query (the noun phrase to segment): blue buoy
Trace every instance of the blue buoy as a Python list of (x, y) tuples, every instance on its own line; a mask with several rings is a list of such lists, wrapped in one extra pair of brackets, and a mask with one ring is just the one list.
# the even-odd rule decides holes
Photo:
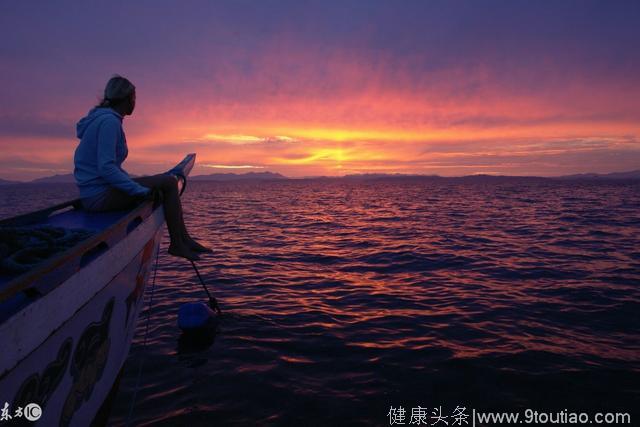
[(205, 303), (199, 302), (183, 304), (179, 309), (178, 318), (178, 324), (179, 328), (186, 332), (190, 332), (209, 327), (212, 325), (215, 314)]

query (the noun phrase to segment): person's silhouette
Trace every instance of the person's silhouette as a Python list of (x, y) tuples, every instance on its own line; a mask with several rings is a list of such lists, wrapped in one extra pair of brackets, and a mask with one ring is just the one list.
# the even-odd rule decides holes
[(154, 190), (161, 191), (163, 198), (163, 207), (171, 241), (168, 253), (191, 260), (199, 259), (197, 252), (211, 251), (197, 242), (189, 235), (184, 224), (183, 215), (176, 177), (172, 175), (162, 174), (132, 179), (121, 166), (128, 154), (126, 139), (122, 126), (124, 117), (133, 113), (136, 101), (136, 87), (126, 78), (116, 75), (109, 80), (105, 88), (103, 97), (99, 104), (90, 110), (86, 117), (82, 118), (77, 125), (77, 135), (80, 140), (74, 156), (74, 174), (80, 193), (83, 206), (86, 210), (95, 212), (127, 209), (132, 207)]

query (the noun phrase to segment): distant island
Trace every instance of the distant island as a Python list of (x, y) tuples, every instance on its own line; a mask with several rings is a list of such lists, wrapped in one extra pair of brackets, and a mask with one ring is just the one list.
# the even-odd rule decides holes
[(194, 176), (189, 179), (192, 181), (222, 181), (255, 180), (284, 180), (289, 178), (278, 173), (266, 172), (249, 172), (244, 174), (226, 173), (217, 173), (206, 175), (202, 175)]
[(329, 179), (340, 179), (361, 181), (383, 179), (424, 179), (447, 180), (482, 181), (495, 181), (509, 179), (549, 180), (640, 180), (640, 170), (613, 173), (605, 174), (590, 173), (551, 177), (527, 176), (502, 175), (486, 174), (478, 174), (454, 177), (444, 177), (439, 175), (407, 174), (393, 173), (395, 174), (375, 173), (352, 174), (336, 177), (326, 176), (308, 177), (308, 179), (316, 179), (320, 178)]
[(35, 179), (29, 182), (34, 184), (51, 183), (56, 183), (54, 184), (63, 183), (75, 183), (75, 179), (73, 174), (57, 174), (52, 176)]
[[(299, 178), (290, 178), (275, 172), (250, 172), (241, 174), (231, 173), (219, 173), (194, 176), (189, 179), (197, 182), (208, 181), (221, 182), (244, 181), (263, 181), (305, 179), (316, 179), (362, 181), (385, 179), (411, 179), (456, 180), (486, 182), (499, 181), (508, 179), (547, 180), (588, 180), (592, 181), (621, 180), (640, 180), (640, 169), (634, 171), (610, 173), (606, 174), (588, 173), (553, 177), (519, 176), (479, 174), (456, 177), (444, 177), (437, 175), (403, 174), (397, 173), (391, 174), (377, 173), (350, 174), (342, 176), (314, 176)], [(73, 174), (60, 174), (41, 178), (26, 182), (0, 179), (0, 186), (27, 184), (52, 184), (71, 183), (75, 182)]]
[[(190, 181), (236, 181), (259, 180), (283, 180), (290, 179), (278, 173), (266, 172), (251, 172), (242, 174), (226, 173), (216, 173), (208, 175), (202, 175), (189, 177)], [(73, 174), (57, 174), (52, 176), (39, 178), (29, 181), (15, 181), (0, 179), (0, 185), (31, 184), (50, 184), (75, 183), (75, 179)], [(130, 175), (134, 177), (137, 175)]]
[(547, 180), (640, 180), (640, 169), (632, 171), (603, 174), (590, 173), (551, 177), (527, 176), (500, 175), (488, 174), (478, 174), (455, 177), (443, 177), (439, 175), (399, 174), (370, 173), (360, 174), (351, 174), (340, 177), (313, 177), (316, 178), (329, 178), (353, 180), (370, 180), (396, 178), (403, 179), (427, 179), (450, 180), (481, 181), (491, 181), (509, 179), (524, 179)]
[(19, 184), (22, 183), (17, 181), (12, 181), (8, 180), (0, 179), (0, 186), (4, 185), (8, 185)]
[(636, 170), (632, 171), (624, 172), (620, 172), (605, 174), (600, 174), (590, 173), (570, 175), (561, 177), (559, 178), (566, 179), (630, 179), (634, 180), (640, 178), (640, 170)]

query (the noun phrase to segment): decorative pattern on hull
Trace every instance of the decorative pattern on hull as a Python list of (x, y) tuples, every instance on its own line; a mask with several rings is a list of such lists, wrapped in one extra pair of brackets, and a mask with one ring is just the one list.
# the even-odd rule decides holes
[(60, 419), (60, 426), (68, 426), (74, 414), (82, 404), (90, 398), (94, 386), (102, 376), (108, 358), (110, 345), (109, 332), (109, 327), (114, 305), (115, 299), (111, 298), (105, 307), (100, 321), (91, 323), (82, 334), (74, 353), (70, 369), (70, 373), (73, 379), (73, 384), (65, 402)]
[[(54, 361), (48, 364), (41, 375), (35, 373), (27, 377), (16, 394), (13, 403), (13, 408), (23, 407), (32, 402), (37, 402), (44, 411), (49, 398), (54, 392), (66, 374), (72, 351), (73, 343), (72, 338), (67, 338), (62, 344)], [(23, 419), (15, 419), (22, 424), (32, 424)]]

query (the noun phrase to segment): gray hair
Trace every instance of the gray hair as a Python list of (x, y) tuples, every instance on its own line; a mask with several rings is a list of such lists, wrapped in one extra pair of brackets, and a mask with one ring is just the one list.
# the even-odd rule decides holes
[(135, 86), (126, 78), (116, 74), (106, 84), (104, 91), (104, 95), (98, 107), (109, 107), (120, 104), (120, 103), (128, 98), (135, 90)]

